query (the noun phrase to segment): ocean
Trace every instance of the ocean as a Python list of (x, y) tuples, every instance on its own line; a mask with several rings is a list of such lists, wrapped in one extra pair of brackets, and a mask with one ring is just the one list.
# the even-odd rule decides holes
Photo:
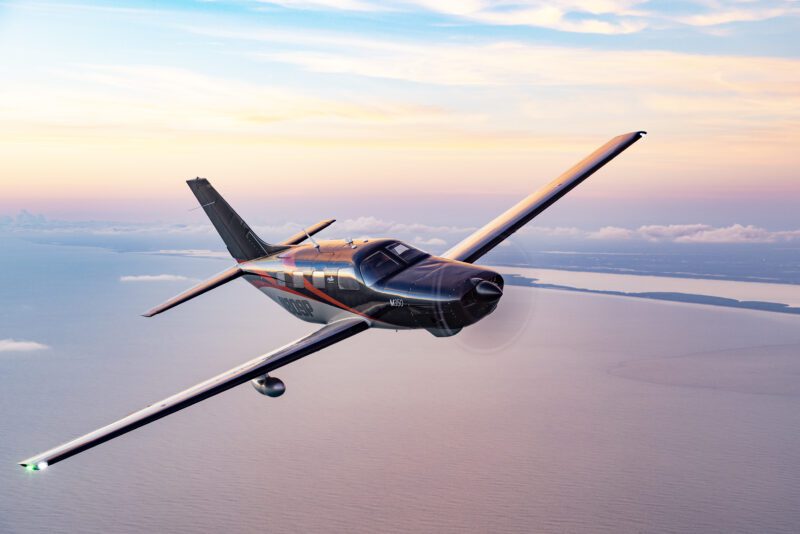
[[(369, 331), (275, 372), (287, 384), (287, 393), (279, 399), (266, 398), (246, 384), (37, 473), (25, 472), (16, 462), (98, 427), (311, 331), (315, 326), (296, 320), (242, 281), (229, 284), (156, 318), (145, 319), (138, 314), (228, 265), (229, 261), (119, 252), (97, 247), (50, 245), (3, 237), (0, 261), (0, 339), (30, 340), (49, 346), (42, 350), (0, 352), (0, 531), (5, 532), (576, 532), (798, 532), (800, 523), (800, 317), (789, 314), (536, 287), (509, 286), (496, 314), (452, 338), (435, 338), (426, 332)], [(120, 277), (171, 274), (185, 279), (123, 282)]]

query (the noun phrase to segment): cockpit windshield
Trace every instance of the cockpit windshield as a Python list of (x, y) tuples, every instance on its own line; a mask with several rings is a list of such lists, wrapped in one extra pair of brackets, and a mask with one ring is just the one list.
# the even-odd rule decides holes
[(417, 249), (403, 243), (397, 242), (386, 247), (387, 249), (395, 254), (408, 264), (412, 264), (420, 259), (428, 256), (429, 255)]
[(368, 257), (361, 262), (360, 267), (363, 280), (368, 285), (372, 285), (376, 282), (398, 272), (404, 268), (399, 262), (392, 258), (385, 251), (378, 251)]
[(384, 250), (378, 251), (369, 256), (360, 263), (360, 270), (365, 284), (372, 285), (401, 271), (410, 265), (427, 256), (428, 254), (400, 242), (390, 243)]

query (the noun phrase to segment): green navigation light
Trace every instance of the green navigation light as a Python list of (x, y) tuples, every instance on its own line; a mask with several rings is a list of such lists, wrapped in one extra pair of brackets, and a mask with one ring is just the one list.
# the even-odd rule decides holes
[(24, 464), (24, 468), (28, 471), (41, 471), (46, 469), (49, 465), (47, 461), (41, 461), (35, 464)]

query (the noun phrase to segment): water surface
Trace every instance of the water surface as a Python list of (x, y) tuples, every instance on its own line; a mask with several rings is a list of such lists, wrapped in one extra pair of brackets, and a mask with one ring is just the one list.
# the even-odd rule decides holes
[(416, 532), (797, 532), (800, 528), (800, 393), (792, 385), (800, 373), (800, 316), (512, 286), (495, 316), (451, 339), (437, 339), (424, 332), (370, 331), (277, 372), (289, 389), (281, 399), (264, 398), (248, 386), (240, 387), (35, 474), (24, 472), (14, 462), (106, 423), (302, 335), (315, 327), (296, 320), (244, 283), (235, 282), (151, 320), (137, 314), (184, 288), (189, 282), (121, 283), (119, 276), (166, 273), (201, 279), (228, 265), (223, 261), (117, 253), (91, 248), (47, 246), (9, 240), (0, 259), (0, 338), (29, 339), (50, 345), (48, 350), (0, 355), (0, 532)]

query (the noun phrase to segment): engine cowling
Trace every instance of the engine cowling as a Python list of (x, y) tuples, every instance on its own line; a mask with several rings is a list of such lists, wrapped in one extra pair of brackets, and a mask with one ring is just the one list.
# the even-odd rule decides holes
[(285, 384), (278, 378), (267, 375), (264, 375), (250, 381), (251, 383), (258, 393), (274, 398), (281, 396), (285, 392), (286, 388)]

